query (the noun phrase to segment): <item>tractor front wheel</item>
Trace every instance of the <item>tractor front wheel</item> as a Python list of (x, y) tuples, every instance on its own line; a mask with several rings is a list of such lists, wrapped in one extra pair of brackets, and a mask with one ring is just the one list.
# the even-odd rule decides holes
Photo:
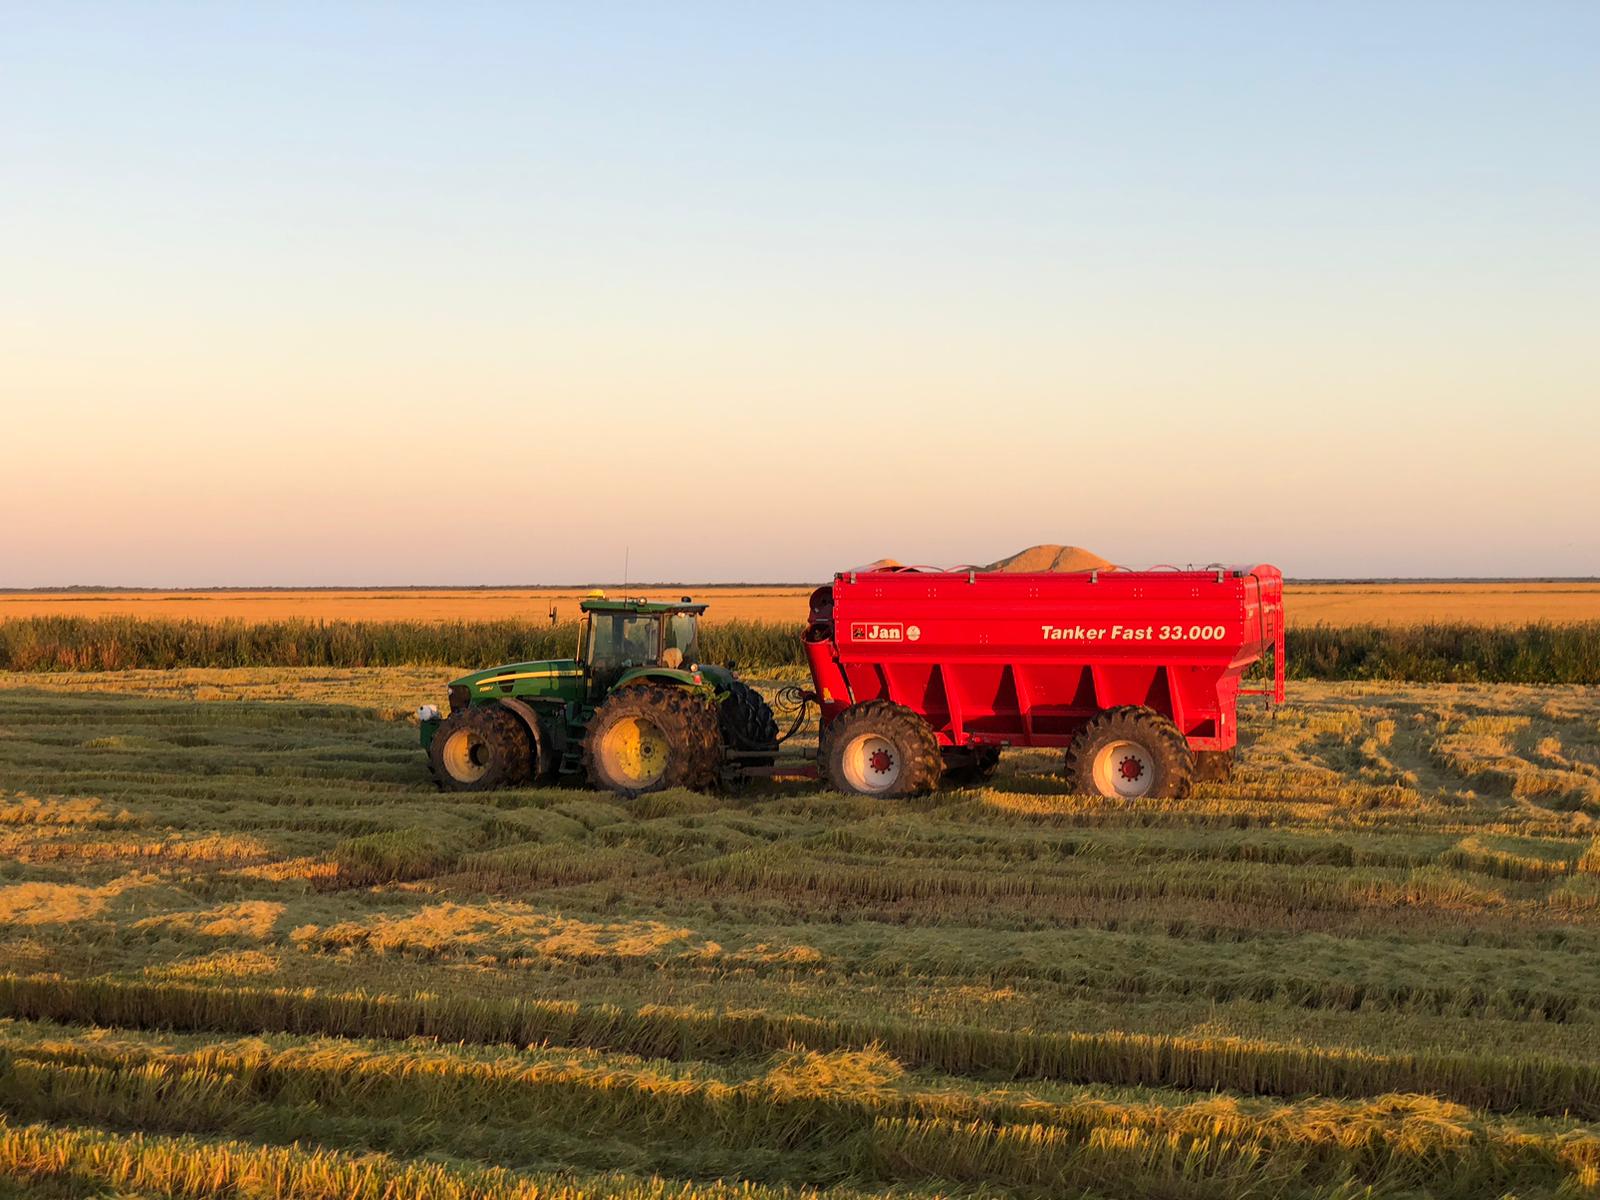
[(429, 746), (430, 768), (441, 789), (457, 791), (481, 791), (526, 785), (532, 777), (534, 748), (527, 729), (515, 715), (497, 705), (487, 704), (456, 710), (441, 724)]
[(1182, 798), (1189, 794), (1195, 764), (1186, 740), (1171, 721), (1148, 707), (1125, 706), (1104, 710), (1087, 723), (1066, 751), (1065, 774), (1075, 794), (1097, 794), (1110, 799), (1148, 799)]
[(706, 791), (718, 782), (722, 757), (722, 741), (715, 707), (705, 696), (682, 688), (639, 683), (615, 690), (600, 706), (585, 730), (583, 754), (588, 781), (595, 788), (631, 795), (677, 786)]
[(910, 708), (887, 701), (873, 699), (847, 708), (824, 730), (818, 752), (832, 786), (841, 791), (889, 797), (922, 795), (938, 787), (944, 765), (936, 735), (923, 719)]

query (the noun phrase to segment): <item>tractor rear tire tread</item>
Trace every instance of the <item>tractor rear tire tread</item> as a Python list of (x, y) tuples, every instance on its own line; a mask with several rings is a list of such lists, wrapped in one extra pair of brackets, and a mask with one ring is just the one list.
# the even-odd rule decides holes
[(1096, 754), (1108, 743), (1121, 740), (1132, 741), (1146, 748), (1154, 758), (1157, 778), (1149, 790), (1137, 799), (1184, 799), (1191, 793), (1195, 767), (1193, 755), (1184, 737), (1170, 720), (1153, 709), (1141, 706), (1119, 706), (1101, 711), (1082, 728), (1065, 752), (1064, 773), (1075, 794), (1103, 795), (1095, 785), (1093, 773)]
[[(701, 693), (675, 686), (644, 683), (617, 688), (601, 704), (585, 728), (582, 754), (585, 776), (592, 788), (632, 795), (678, 787), (702, 791), (713, 789), (719, 781), (723, 757), (723, 744), (714, 703)], [(607, 776), (597, 750), (610, 726), (627, 718), (641, 718), (652, 723), (668, 743), (667, 766), (660, 778), (644, 787), (630, 788)]]
[(851, 706), (838, 715), (822, 734), (819, 747), (819, 759), (832, 786), (838, 791), (855, 792), (844, 771), (844, 753), (851, 740), (864, 733), (872, 733), (894, 744), (900, 752), (904, 766), (894, 788), (880, 792), (861, 793), (893, 798), (923, 795), (938, 788), (943, 772), (943, 758), (937, 738), (930, 726), (911, 708), (885, 700), (870, 700)]
[(778, 726), (770, 706), (756, 689), (736, 679), (729, 684), (727, 696), (720, 705), (718, 716), (723, 742), (728, 749), (739, 751), (771, 751), (773, 757), (738, 759), (740, 765), (770, 766), (775, 760), (779, 742)]
[[(429, 748), (430, 768), (439, 788), (450, 791), (480, 791), (527, 786), (534, 773), (534, 746), (526, 727), (516, 715), (496, 704), (484, 704), (454, 710), (444, 721), (434, 735)], [(484, 747), (488, 768), (482, 776), (473, 780), (458, 779), (447, 769), (444, 752), (451, 738), (464, 731), (475, 737)]]

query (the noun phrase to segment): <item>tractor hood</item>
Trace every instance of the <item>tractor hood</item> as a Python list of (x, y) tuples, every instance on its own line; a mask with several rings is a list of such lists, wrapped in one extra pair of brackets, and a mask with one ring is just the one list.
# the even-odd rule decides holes
[(552, 693), (580, 685), (583, 677), (582, 667), (575, 659), (564, 659), (504, 664), (479, 671), (451, 681), (449, 686), (452, 690), (458, 687), (465, 688), (473, 701), (505, 695)]

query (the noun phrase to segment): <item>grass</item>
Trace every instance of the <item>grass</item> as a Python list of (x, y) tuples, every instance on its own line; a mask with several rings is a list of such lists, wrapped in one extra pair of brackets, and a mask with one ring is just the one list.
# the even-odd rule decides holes
[[(254, 623), (115, 617), (48, 616), (0, 620), (0, 672), (96, 672), (141, 669), (296, 667), (305, 669), (494, 663), (571, 657), (577, 644), (577, 624), (541, 625), (518, 621), (275, 621)], [(1469, 624), (1295, 625), (1288, 634), (1288, 674), (1297, 679), (1600, 684), (1600, 621), (1492, 626)], [(708, 624), (701, 633), (705, 659), (765, 669), (802, 666), (801, 624), (737, 619)]]
[[(113, 617), (63, 617), (22, 618), (0, 622), (0, 671), (110, 671), (148, 669), (284, 666), (307, 668), (469, 664), (482, 665), (572, 657), (579, 641), (576, 620), (552, 626), (520, 621), (390, 622), (293, 620), (255, 623)], [(802, 662), (798, 625), (731, 620), (707, 625), (700, 634), (705, 658), (769, 666)]]
[(1600, 620), (1556, 624), (1548, 622), (1503, 626), (1466, 624), (1369, 625), (1298, 625), (1289, 630), (1289, 670), (1292, 678), (1409, 680), (1423, 682), (1492, 682), (1600, 684)]
[(571, 788), (444, 796), (430, 789), (408, 713), (438, 690), (440, 670), (263, 667), (11, 675), (0, 709), (0, 1195), (782, 1198), (880, 1196), (1573, 1196), (1600, 1189), (1600, 701), (1585, 687), (1305, 682), (1272, 720), (1253, 712), (1237, 777), (1183, 802), (1124, 803), (1066, 794), (1048, 753), (1012, 752), (992, 784), (909, 801), (868, 801), (797, 782), (711, 797), (673, 791), (630, 801)]

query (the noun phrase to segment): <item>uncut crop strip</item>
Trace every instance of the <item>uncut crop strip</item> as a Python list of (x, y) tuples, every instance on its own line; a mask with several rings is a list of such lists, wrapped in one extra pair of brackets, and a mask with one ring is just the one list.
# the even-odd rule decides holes
[[(1226, 794), (1215, 794), (1207, 784), (1197, 795), (1183, 800), (1115, 800), (1047, 791), (1032, 793), (1012, 791), (1020, 780), (971, 800), (952, 798), (936, 807), (939, 818), (993, 829), (1097, 831), (1135, 830), (1210, 831), (1290, 830), (1331, 834), (1501, 835), (1570, 839), (1580, 834), (1571, 815), (1533, 807), (1490, 806), (1465, 809), (1461, 799), (1446, 804), (1408, 790), (1365, 788), (1329, 781), (1299, 789), (1279, 784), (1229, 783)], [(1035, 777), (1043, 790), (1062, 786), (1049, 774)]]
[[(710, 898), (724, 913), (736, 909), (777, 921), (850, 920), (896, 927), (910, 923), (1013, 931), (1037, 928), (1040, 921), (1067, 928), (1094, 928), (1223, 941), (1243, 941), (1262, 933), (1273, 935), (1319, 933), (1352, 938), (1379, 937), (1447, 941), (1458, 937), (1463, 944), (1502, 947), (1557, 944), (1593, 915), (1600, 898), (1577, 896), (1569, 907), (1555, 890), (1546, 905), (1529, 901), (1487, 907), (1422, 904), (1408, 907), (1403, 897), (1393, 906), (1297, 904), (1292, 889), (1283, 889), (1278, 899), (1259, 893), (1213, 898), (1150, 889), (1155, 895), (1118, 898), (1114, 884), (1088, 896), (1051, 892), (1035, 895), (868, 899), (845, 890), (793, 888), (740, 890), (683, 876), (674, 879), (656, 874), (629, 883), (633, 897), (661, 912), (695, 913)], [(573, 896), (595, 904), (606, 894), (597, 887)]]
[[(577, 621), (552, 625), (513, 620), (436, 622), (416, 621), (285, 620), (257, 622), (148, 619), (135, 617), (26, 617), (0, 621), (0, 671), (28, 672), (286, 666), (340, 668), (416, 665), (452, 666), (569, 658), (579, 642)], [(707, 661), (736, 661), (763, 667), (803, 664), (800, 623), (736, 620), (707, 622), (700, 631), (701, 652)]]
[[(1007, 792), (943, 805), (918, 814), (834, 824), (803, 841), (807, 850), (866, 856), (941, 858), (958, 865), (1052, 865), (1072, 857), (1113, 867), (1141, 863), (1252, 863), (1263, 866), (1417, 867), (1435, 865), (1514, 882), (1542, 882), (1568, 875), (1600, 872), (1600, 841), (1588, 833), (1588, 823), (1542, 810), (1493, 808), (1464, 813), (1462, 806), (1359, 809), (1327, 801), (1310, 812), (1305, 807), (1233, 799), (1193, 799), (1164, 810), (1159, 800), (1142, 809), (1084, 797), (1020, 796)], [(1554, 857), (1538, 858), (1485, 846), (1484, 838), (1542, 839)], [(630, 829), (620, 825), (605, 834), (610, 841), (628, 838)]]
[[(939, 859), (960, 867), (981, 867), (1001, 872), (1016, 864), (1027, 864), (1036, 872), (1071, 858), (1116, 866), (1150, 863), (1242, 863), (1276, 866), (1411, 868), (1435, 865), (1514, 882), (1542, 882), (1591, 871), (1586, 862), (1599, 861), (1599, 839), (1550, 841), (1545, 847), (1557, 857), (1535, 857), (1485, 846), (1479, 827), (1458, 841), (1441, 832), (1341, 833), (1325, 829), (1295, 833), (1224, 830), (1205, 831), (1146, 829), (1061, 833), (1050, 830), (990, 828), (941, 819), (942, 812), (919, 821), (900, 820), (834, 827), (807, 841), (806, 846), (820, 851), (857, 855)], [(611, 834), (625, 838), (626, 829)]]
[(979, 864), (938, 857), (919, 860), (913, 857), (803, 858), (784, 847), (742, 851), (686, 867), (683, 874), (715, 894), (743, 894), (755, 890), (829, 897), (872, 904), (911, 901), (960, 905), (966, 901), (1029, 903), (1056, 900), (1135, 901), (1169, 899), (1224, 902), (1267, 908), (1342, 911), (1443, 906), (1453, 910), (1516, 909), (1534, 913), (1542, 906), (1543, 890), (1516, 894), (1510, 881), (1470, 882), (1440, 870), (1410, 873), (1378, 867), (1360, 870), (1322, 867), (1284, 868), (1276, 864), (1179, 862), (1160, 872), (1133, 871), (1117, 875), (1072, 862), (1025, 872), (985, 869)]
[(999, 1073), (1015, 1077), (1224, 1090), (1267, 1095), (1371, 1096), (1391, 1092), (1431, 1093), (1487, 1110), (1600, 1116), (1600, 1065), (1541, 1058), (1439, 1054), (1390, 1055), (1262, 1042), (1113, 1033), (1024, 1032), (887, 1020), (844, 1021), (761, 1013), (711, 1013), (679, 1009), (469, 998), (403, 997), (10, 976), (0, 976), (0, 1013), (16, 1017), (141, 1028), (247, 1033), (266, 1031), (396, 1039), (418, 1036), (484, 1044), (560, 1044), (629, 1052), (649, 1057), (727, 1059), (767, 1053), (793, 1046), (824, 1052), (878, 1045), (901, 1062), (954, 1074)]
[[(964, 865), (1001, 866), (1033, 862), (1048, 867), (1071, 858), (1122, 865), (1167, 862), (1229, 862), (1292, 866), (1417, 867), (1436, 862), (1453, 847), (1449, 837), (1372, 836), (1342, 837), (1330, 831), (1304, 833), (1166, 830), (1110, 831), (1060, 833), (1049, 830), (996, 828), (942, 819), (942, 812), (918, 821), (904, 820), (836, 827), (822, 832), (809, 846), (844, 853), (921, 858), (938, 857)], [(1526, 878), (1545, 879), (1571, 865), (1551, 863)], [(1574, 844), (1571, 851), (1574, 862), (1582, 846)]]
[[(704, 943), (679, 943), (651, 953), (607, 943), (559, 939), (548, 948), (528, 943), (557, 935), (553, 924), (531, 934), (506, 933), (479, 941), (458, 941), (447, 928), (368, 924), (353, 918), (297, 928), (289, 944), (301, 951), (339, 956), (329, 963), (359, 983), (368, 968), (405, 972), (395, 961), (437, 965), (461, 963), (573, 982), (586, 978), (645, 994), (660, 990), (670, 995), (675, 981), (694, 981), (711, 990), (728, 979), (765, 979), (813, 993), (871, 980), (944, 989), (1002, 985), (1045, 986), (1052, 997), (1103, 1000), (1174, 998), (1287, 1006), (1310, 1010), (1484, 1017), (1503, 1022), (1597, 1023), (1591, 940), (1542, 950), (1534, 961), (1520, 944), (1511, 956), (1462, 944), (1444, 949), (1424, 943), (1373, 944), (1373, 961), (1351, 964), (1365, 942), (1293, 939), (1207, 940), (1117, 931), (1112, 942), (1097, 940), (1095, 928), (1064, 931), (1058, 940), (1002, 932), (983, 937), (958, 929), (950, 942), (918, 940), (913, 945), (882, 947), (830, 944), (824, 951), (779, 934), (772, 950), (708, 952)], [(146, 942), (159, 927), (167, 937), (181, 937), (180, 926), (147, 920), (130, 936), (107, 929), (94, 939), (102, 954)], [(218, 931), (196, 938), (197, 949), (217, 946)], [(254, 947), (258, 935), (244, 932), (237, 944)], [(792, 955), (783, 946), (803, 947)]]
[[(241, 1195), (295, 1198), (299, 1200), (390, 1200), (401, 1196), (424, 1200), (798, 1200), (802, 1193), (786, 1188), (765, 1188), (745, 1183), (692, 1182), (611, 1174), (573, 1177), (572, 1173), (520, 1174), (497, 1169), (469, 1169), (435, 1163), (402, 1163), (380, 1155), (355, 1155), (298, 1146), (266, 1147), (246, 1142), (99, 1132), (37, 1124), (18, 1126), (0, 1121), (0, 1178), (83, 1187), (81, 1195), (103, 1195), (106, 1189), (198, 1200), (230, 1200)], [(849, 1199), (859, 1193), (806, 1193), (806, 1197)]]
[[(90, 671), (259, 666), (352, 667), (511, 662), (568, 657), (578, 642), (575, 621), (553, 626), (514, 620), (436, 622), (416, 621), (206, 621), (115, 617), (57, 617), (0, 619), (0, 671)], [(1422, 682), (1485, 682), (1592, 685), (1600, 682), (1600, 620), (1564, 624), (1532, 623), (1502, 627), (1463, 624), (1290, 626), (1287, 641), (1287, 668), (1292, 679), (1407, 680)], [(766, 668), (803, 666), (800, 622), (733, 620), (706, 623), (700, 638), (705, 659)]]
[[(363, 923), (353, 902), (323, 924), (301, 926), (292, 942), (303, 950), (486, 964), (510, 970), (552, 970), (638, 984), (643, 991), (661, 976), (717, 981), (729, 972), (827, 988), (835, 979), (919, 979), (938, 984), (1034, 982), (1058, 985), (1079, 995), (1168, 996), (1278, 1003), (1313, 1009), (1419, 1012), (1446, 1015), (1483, 1014), (1500, 1020), (1594, 1022), (1600, 975), (1595, 966), (1600, 943), (1590, 930), (1567, 930), (1555, 944), (1537, 947), (1524, 938), (1513, 939), (1514, 954), (1460, 940), (1445, 948), (1430, 942), (1266, 935), (1261, 929), (1232, 939), (1184, 937), (1120, 928), (987, 933), (980, 936), (963, 927), (925, 927), (900, 931), (887, 946), (878, 932), (836, 933), (819, 939), (807, 925), (776, 925), (760, 918), (744, 924), (730, 911), (703, 933), (717, 948), (708, 954), (706, 942), (675, 942), (652, 954), (605, 944), (564, 942), (549, 949), (529, 945), (530, 930), (462, 941), (431, 925), (379, 919)], [(573, 911), (568, 896), (563, 918), (592, 920)]]
[[(356, 1154), (298, 1146), (270, 1147), (243, 1142), (140, 1134), (113, 1134), (35, 1124), (18, 1127), (0, 1122), (0, 1179), (73, 1189), (56, 1195), (99, 1196), (108, 1191), (197, 1200), (228, 1200), (241, 1195), (293, 1197), (297, 1200), (390, 1200), (394, 1197), (420, 1197), (429, 1200), (861, 1200), (872, 1193), (856, 1189), (770, 1187), (748, 1182), (689, 1181), (633, 1177), (621, 1174), (525, 1173), (400, 1162), (382, 1155)], [(1178, 1163), (1170, 1152), (1127, 1135), (1103, 1139), (1080, 1156), (1104, 1174), (1107, 1168), (1128, 1171), (1137, 1154), (1150, 1165), (1125, 1179), (1110, 1178), (1101, 1194), (1141, 1198), (1153, 1195), (1210, 1200), (1218, 1195), (1219, 1176), (1199, 1173), (1194, 1155)], [(925, 1154), (917, 1126), (905, 1125), (885, 1132), (899, 1137), (905, 1155)], [(1326, 1190), (1285, 1178), (1276, 1194), (1287, 1197), (1327, 1195)], [(895, 1188), (896, 1196), (934, 1200), (947, 1193)], [(1249, 1174), (1239, 1184), (1255, 1195)], [(1168, 1167), (1157, 1185), (1155, 1168)], [(1370, 1196), (1390, 1194), (1382, 1184)]]
[(386, 1052), (315, 1045), (285, 1049), (212, 1047), (185, 1053), (49, 1041), (12, 1046), (0, 1072), (0, 1104), (25, 1119), (84, 1119), (157, 1129), (231, 1134), (269, 1126), (285, 1139), (393, 1135), (383, 1121), (426, 1112), (446, 1115), (409, 1132), (405, 1152), (450, 1151), (472, 1141), (469, 1127), (562, 1130), (577, 1135), (600, 1127), (637, 1145), (705, 1138), (718, 1148), (792, 1152), (826, 1145), (807, 1165), (824, 1179), (878, 1177), (892, 1183), (955, 1178), (1018, 1185), (1095, 1184), (1125, 1191), (1137, 1182), (1200, 1176), (1213, 1183), (1259, 1176), (1267, 1162), (1274, 1177), (1324, 1185), (1349, 1180), (1470, 1193), (1490, 1185), (1556, 1186), (1600, 1164), (1600, 1139), (1576, 1133), (1502, 1129), (1422, 1098), (1392, 1097), (1362, 1105), (1316, 1102), (1249, 1113), (1225, 1098), (1178, 1106), (1142, 1103), (995, 1101), (973, 1096), (899, 1091), (861, 1081), (850, 1061), (813, 1056), (737, 1083), (661, 1074), (645, 1066), (586, 1065), (556, 1060), (479, 1062), (409, 1049)]

